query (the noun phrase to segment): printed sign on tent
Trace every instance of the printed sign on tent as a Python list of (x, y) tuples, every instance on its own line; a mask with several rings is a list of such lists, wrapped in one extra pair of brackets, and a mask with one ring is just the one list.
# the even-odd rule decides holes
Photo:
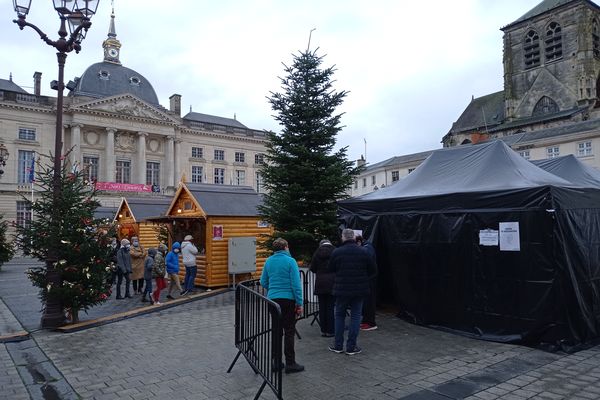
[(500, 236), (499, 240), (500, 242), (500, 251), (520, 251), (519, 222), (502, 222), (499, 224)]
[(479, 244), (482, 246), (498, 246), (499, 232), (498, 230), (488, 229), (484, 229), (486, 230), (480, 230), (479, 235)]

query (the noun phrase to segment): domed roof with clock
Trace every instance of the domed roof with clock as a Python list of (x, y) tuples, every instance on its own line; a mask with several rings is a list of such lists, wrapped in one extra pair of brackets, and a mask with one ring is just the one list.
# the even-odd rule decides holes
[(73, 96), (83, 96), (95, 98), (99, 98), (129, 93), (149, 103), (158, 105), (159, 103), (157, 96), (152, 86), (145, 77), (133, 70), (122, 65), (120, 61), (120, 55), (121, 43), (117, 38), (115, 27), (115, 15), (113, 10), (111, 14), (111, 18), (108, 36), (102, 44), (104, 51), (104, 58), (103, 62), (93, 64), (87, 68), (80, 78), (75, 78), (76, 86), (74, 90), (68, 95)]

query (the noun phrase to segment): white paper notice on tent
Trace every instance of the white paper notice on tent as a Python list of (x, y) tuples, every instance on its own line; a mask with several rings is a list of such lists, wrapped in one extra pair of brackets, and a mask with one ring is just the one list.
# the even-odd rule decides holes
[(500, 251), (520, 251), (519, 222), (500, 222), (499, 225), (500, 235), (499, 239), (500, 243)]
[(479, 233), (479, 244), (482, 246), (498, 246), (498, 242), (499, 232), (498, 230), (488, 229), (484, 229), (486, 230), (480, 230)]

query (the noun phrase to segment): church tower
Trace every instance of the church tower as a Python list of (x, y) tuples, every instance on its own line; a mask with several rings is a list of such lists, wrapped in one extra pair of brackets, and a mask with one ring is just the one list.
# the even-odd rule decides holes
[(105, 39), (102, 45), (104, 49), (104, 61), (107, 62), (116, 64), (121, 65), (119, 58), (121, 45), (120, 41), (116, 38), (115, 25), (114, 18), (115, 20), (114, 8), (112, 9), (110, 25), (107, 39)]
[(600, 100), (600, 7), (588, 0), (544, 0), (523, 16), (503, 28), (504, 36), (504, 75), (505, 121), (526, 118), (545, 118), (552, 114), (564, 112), (582, 107), (593, 107)]

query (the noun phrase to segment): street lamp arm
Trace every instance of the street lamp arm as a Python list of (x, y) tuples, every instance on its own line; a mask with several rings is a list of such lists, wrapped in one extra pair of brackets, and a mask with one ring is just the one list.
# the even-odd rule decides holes
[(35, 25), (26, 21), (25, 16), (20, 15), (17, 19), (12, 21), (19, 26), (20, 30), (23, 30), (26, 26), (31, 28), (37, 32), (42, 40), (47, 44), (55, 48), (60, 52), (68, 53), (75, 49), (77, 54), (81, 50), (81, 46), (78, 40), (81, 30), (88, 30), (91, 25), (91, 21), (88, 19), (84, 19), (71, 34), (68, 40), (66, 40), (67, 32), (65, 28), (65, 18), (61, 16), (61, 27), (59, 31), (60, 38), (56, 41), (50, 40), (44, 32)]

